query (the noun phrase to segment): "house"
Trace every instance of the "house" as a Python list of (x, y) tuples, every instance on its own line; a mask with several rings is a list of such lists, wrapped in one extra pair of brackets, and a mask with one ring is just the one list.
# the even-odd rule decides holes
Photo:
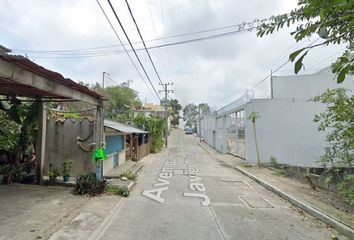
[[(27, 97), (26, 101), (38, 101), (39, 105), (38, 118), (38, 127), (35, 146), (36, 165), (33, 169), (36, 173), (38, 182), (42, 182), (42, 176), (47, 173), (47, 164), (51, 159), (50, 155), (45, 155), (50, 152), (48, 144), (47, 131), (47, 106), (46, 102), (81, 101), (91, 105), (91, 107), (95, 107), (96, 111), (95, 115), (96, 123), (92, 128), (92, 132), (96, 132), (95, 137), (91, 142), (102, 142), (100, 131), (103, 125), (102, 111), (104, 97), (96, 92), (89, 89), (63, 76), (59, 73), (45, 68), (35, 63), (23, 56), (17, 55), (10, 55), (10, 50), (0, 45), (0, 95), (5, 96), (10, 99), (15, 97), (19, 102), (24, 100), (16, 97)], [(76, 137), (72, 140), (76, 143)], [(65, 148), (63, 152), (68, 151)], [(57, 146), (52, 149), (56, 150)], [(77, 153), (73, 152), (74, 156)]]
[(106, 149), (107, 159), (103, 163), (103, 173), (104, 175), (116, 167), (124, 163), (129, 160), (133, 160), (137, 161), (141, 159), (145, 156), (149, 154), (150, 144), (150, 137), (148, 132), (142, 130), (125, 124), (120, 123), (105, 119), (104, 122), (104, 130), (106, 145)]
[(340, 84), (336, 82), (335, 77), (328, 68), (313, 74), (286, 76), (276, 76), (271, 79), (272, 93), (272, 97), (260, 99), (251, 99), (243, 98), (224, 107), (213, 113), (203, 116), (200, 121), (200, 129), (201, 135), (206, 142), (220, 152), (232, 154), (252, 162), (256, 162), (257, 158), (254, 139), (252, 122), (247, 118), (252, 111), (258, 112), (260, 116), (256, 122), (256, 130), (260, 154), (262, 162), (269, 162), (271, 156), (275, 156), (280, 163), (287, 164), (294, 166), (315, 167), (319, 166), (318, 161), (325, 151), (327, 144), (325, 141), (325, 133), (317, 130), (318, 124), (313, 121), (315, 115), (324, 111), (327, 107), (320, 103), (316, 103), (309, 101), (312, 97), (320, 95), (328, 89), (343, 87), (354, 91), (354, 76), (348, 76), (346, 80)]
[(135, 110), (134, 111), (134, 119), (138, 114), (142, 114), (146, 117), (152, 116), (156, 116), (164, 118), (168, 115), (168, 127), (170, 128), (172, 117), (170, 114), (168, 114), (171, 110), (171, 108), (167, 108), (169, 109), (166, 111), (164, 106), (159, 105), (157, 104), (149, 103), (145, 103), (142, 107), (141, 109)]

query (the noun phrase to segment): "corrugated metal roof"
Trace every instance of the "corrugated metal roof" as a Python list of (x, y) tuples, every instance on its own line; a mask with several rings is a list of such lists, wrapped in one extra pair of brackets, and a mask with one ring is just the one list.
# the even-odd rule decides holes
[[(13, 63), (18, 66), (20, 66), (30, 71), (47, 78), (53, 81), (66, 86), (94, 97), (99, 99), (103, 99), (104, 97), (98, 93), (89, 89), (85, 86), (79, 84), (68, 78), (64, 78), (60, 73), (49, 70), (39, 65), (20, 55), (16, 55), (0, 54), (0, 58)], [(25, 96), (35, 96), (61, 98), (61, 96), (53, 95), (35, 88), (30, 88), (26, 86), (10, 81), (12, 80), (0, 78), (1, 83), (2, 85), (11, 87), (11, 93), (20, 95)], [(7, 94), (7, 92), (1, 92), (1, 94)]]
[(104, 122), (104, 126), (107, 127), (114, 129), (121, 132), (128, 133), (149, 133), (147, 132), (142, 130), (125, 124), (120, 123), (105, 119)]

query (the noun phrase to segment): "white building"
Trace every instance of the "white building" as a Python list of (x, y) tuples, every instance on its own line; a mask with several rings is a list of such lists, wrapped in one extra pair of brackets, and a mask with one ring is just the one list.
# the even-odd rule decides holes
[(317, 131), (318, 124), (313, 121), (315, 114), (322, 112), (326, 109), (326, 105), (309, 101), (310, 98), (321, 94), (328, 89), (343, 87), (354, 91), (354, 76), (347, 76), (346, 80), (339, 85), (336, 81), (335, 77), (328, 68), (315, 74), (272, 77), (273, 97), (269, 99), (257, 99), (249, 100), (232, 108), (226, 108), (222, 111), (218, 111), (213, 115), (205, 116), (201, 120), (201, 134), (205, 141), (219, 151), (224, 153), (228, 152), (246, 159), (251, 162), (257, 161), (253, 132), (252, 122), (246, 118), (253, 111), (258, 112), (261, 116), (256, 120), (257, 136), (261, 159), (262, 162), (269, 162), (270, 156), (275, 156), (278, 162), (298, 166), (318, 166), (317, 162), (324, 151), (327, 145), (325, 141), (325, 133)]

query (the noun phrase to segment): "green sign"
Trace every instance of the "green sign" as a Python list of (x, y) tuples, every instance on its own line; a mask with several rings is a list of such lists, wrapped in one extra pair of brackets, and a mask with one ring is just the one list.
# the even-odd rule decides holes
[(103, 148), (97, 148), (99, 149), (95, 149), (93, 153), (93, 159), (95, 162), (100, 160), (101, 161), (106, 160), (106, 150)]

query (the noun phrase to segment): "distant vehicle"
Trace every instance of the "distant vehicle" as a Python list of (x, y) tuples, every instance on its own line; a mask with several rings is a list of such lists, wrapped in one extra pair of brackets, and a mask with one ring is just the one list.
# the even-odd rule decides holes
[(192, 128), (188, 128), (190, 127), (186, 128), (185, 128), (184, 132), (185, 130), (185, 134), (192, 134), (193, 133)]

